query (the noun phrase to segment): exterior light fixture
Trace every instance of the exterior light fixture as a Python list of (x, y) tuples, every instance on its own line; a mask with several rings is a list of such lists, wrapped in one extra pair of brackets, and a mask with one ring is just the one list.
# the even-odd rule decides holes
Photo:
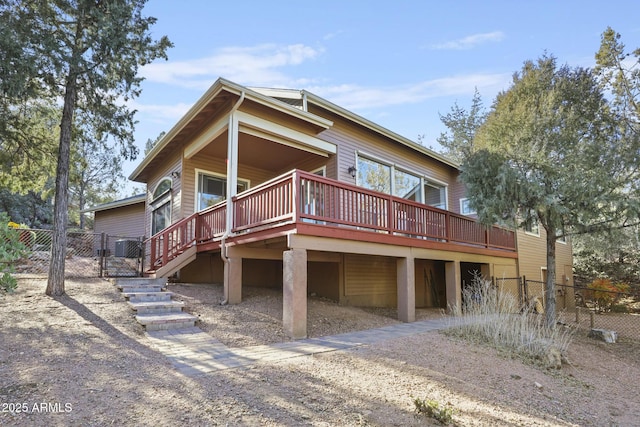
[(180, 172), (178, 171), (175, 171), (171, 172), (170, 176), (174, 179), (178, 179), (180, 176)]
[(351, 176), (353, 179), (354, 177), (355, 179), (357, 170), (355, 166), (350, 166), (347, 171)]

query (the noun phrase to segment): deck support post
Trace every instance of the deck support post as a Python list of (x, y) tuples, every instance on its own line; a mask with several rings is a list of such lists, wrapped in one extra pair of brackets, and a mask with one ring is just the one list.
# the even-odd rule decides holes
[(457, 311), (461, 309), (462, 300), (461, 281), (462, 279), (460, 261), (445, 262), (446, 295), (448, 310), (453, 310)]
[(229, 257), (227, 261), (224, 265), (224, 297), (227, 304), (237, 304), (241, 302), (242, 294), (242, 257)]
[(301, 339), (307, 337), (307, 251), (304, 249), (293, 249), (283, 252), (283, 327), (286, 335), (294, 339)]
[(405, 322), (415, 322), (415, 261), (413, 257), (397, 258), (397, 293), (398, 315), (398, 320)]

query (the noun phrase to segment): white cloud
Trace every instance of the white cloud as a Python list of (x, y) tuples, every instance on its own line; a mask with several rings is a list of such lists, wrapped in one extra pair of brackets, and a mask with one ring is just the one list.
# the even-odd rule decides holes
[(264, 44), (250, 47), (228, 47), (220, 49), (212, 56), (184, 61), (174, 61), (153, 63), (146, 66), (141, 70), (142, 75), (150, 82), (163, 83), (204, 91), (220, 76), (249, 86), (281, 86), (290, 84), (291, 80), (280, 70), (287, 67), (300, 65), (306, 61), (314, 59), (323, 53), (322, 49), (317, 49), (301, 44), (283, 45)]
[(129, 107), (138, 111), (137, 119), (140, 120), (144, 118), (144, 120), (149, 120), (156, 123), (170, 123), (178, 120), (191, 108), (192, 104), (180, 103), (172, 105), (148, 104), (143, 104), (133, 101), (128, 103)]
[(489, 42), (499, 42), (505, 37), (504, 33), (500, 31), (495, 31), (495, 32), (475, 34), (456, 40), (446, 42), (439, 44), (431, 45), (429, 48), (439, 50), (467, 50), (475, 47), (475, 46)]
[(511, 73), (504, 73), (500, 74), (475, 74), (452, 76), (404, 85), (381, 87), (366, 87), (357, 85), (321, 86), (312, 87), (308, 90), (325, 98), (338, 105), (348, 109), (359, 110), (406, 104), (416, 104), (432, 98), (452, 96), (473, 96), (476, 87), (484, 98), (490, 99), (499, 91), (506, 88), (511, 80)]

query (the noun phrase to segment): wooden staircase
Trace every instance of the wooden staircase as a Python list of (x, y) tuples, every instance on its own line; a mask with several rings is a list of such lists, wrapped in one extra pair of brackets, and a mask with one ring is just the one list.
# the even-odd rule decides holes
[(116, 280), (116, 285), (136, 313), (135, 319), (148, 331), (152, 331), (187, 328), (195, 326), (196, 317), (183, 311), (184, 302), (172, 300), (173, 293), (166, 291), (166, 278), (137, 278), (121, 278)]

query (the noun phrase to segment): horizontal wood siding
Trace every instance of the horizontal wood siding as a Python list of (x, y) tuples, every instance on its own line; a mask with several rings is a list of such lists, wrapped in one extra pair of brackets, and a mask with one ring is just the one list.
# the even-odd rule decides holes
[[(546, 266), (546, 231), (541, 227), (539, 237), (534, 235), (528, 234), (521, 230), (517, 231), (517, 236), (519, 259), (519, 275), (524, 276), (530, 280), (543, 280), (542, 268)], [(561, 283), (563, 275), (565, 272), (565, 266), (572, 266), (572, 247), (569, 240), (566, 244), (558, 242), (556, 244), (556, 283)], [(569, 277), (570, 284), (573, 283), (572, 277)]]
[[(182, 161), (180, 153), (175, 153), (151, 176), (147, 186), (147, 198), (145, 218), (145, 236), (151, 236), (151, 204), (153, 197), (153, 192), (160, 181), (165, 178), (170, 177), (171, 172), (181, 172), (182, 168)], [(171, 222), (174, 223), (182, 219), (181, 209), (182, 201), (182, 196), (181, 192), (182, 186), (180, 178), (172, 180), (171, 201), (172, 201), (171, 212)]]
[(335, 122), (333, 127), (319, 134), (319, 138), (336, 145), (338, 150), (335, 166), (336, 170), (327, 174), (331, 178), (350, 183), (355, 183), (355, 179), (348, 173), (349, 167), (356, 166), (356, 153), (360, 152), (383, 160), (400, 168), (438, 181), (448, 185), (448, 209), (458, 212), (454, 205), (460, 202), (454, 199), (465, 189), (457, 182), (458, 170), (391, 140), (383, 137), (367, 129), (355, 126), (351, 123), (339, 117), (322, 110), (312, 112), (325, 116)]
[(94, 233), (103, 233), (114, 236), (133, 237), (140, 237), (145, 236), (145, 203), (137, 203), (137, 204), (125, 206), (108, 210), (95, 212), (94, 221)]
[(396, 293), (397, 270), (395, 258), (387, 257), (347, 254), (345, 257), (345, 296), (392, 294)]
[[(182, 215), (185, 217), (195, 212), (196, 192), (196, 169), (214, 173), (219, 175), (226, 176), (226, 159), (219, 158), (199, 154), (190, 159), (185, 159), (182, 179), (184, 187), (183, 194), (183, 210)], [(238, 167), (238, 178), (242, 180), (249, 180), (251, 188), (279, 175), (277, 173), (261, 169), (255, 168), (240, 164)]]

